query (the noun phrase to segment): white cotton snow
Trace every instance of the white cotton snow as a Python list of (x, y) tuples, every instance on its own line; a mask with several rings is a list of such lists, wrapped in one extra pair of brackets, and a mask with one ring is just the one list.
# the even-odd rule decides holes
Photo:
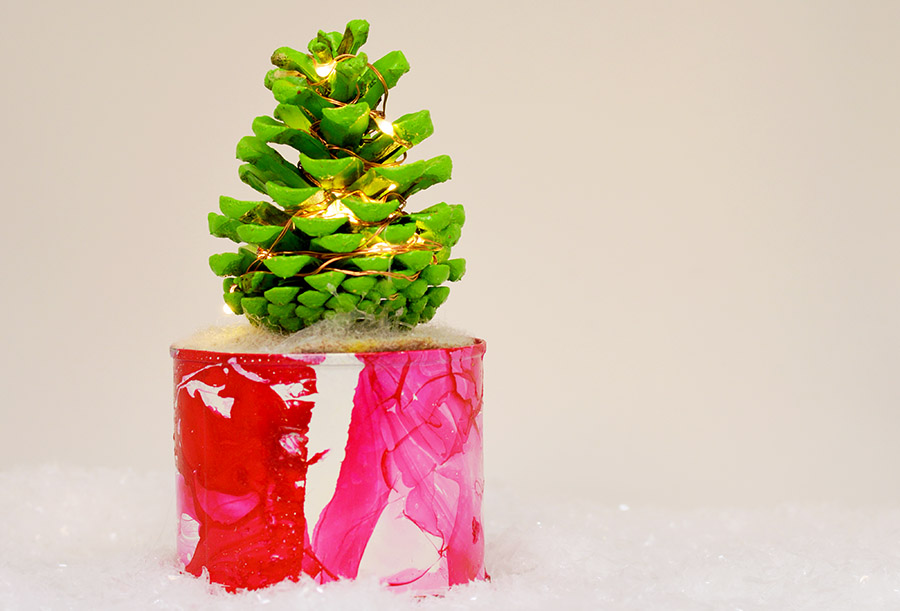
[(175, 560), (174, 473), (140, 474), (128, 471), (46, 467), (0, 471), (0, 609), (225, 609), (322, 610), (539, 609), (816, 609), (900, 609), (900, 508), (851, 509), (832, 506), (790, 506), (766, 509), (675, 511), (557, 499), (523, 499), (501, 485), (488, 482), (485, 507), (486, 565), (494, 580), (454, 588), (444, 597), (423, 597), (387, 591), (371, 578), (319, 586), (307, 580), (231, 595), (201, 579), (180, 573)]
[(433, 322), (403, 330), (384, 324), (355, 324), (350, 317), (336, 317), (330, 320), (324, 320), (292, 334), (280, 334), (256, 327), (245, 322), (233, 325), (212, 327), (198, 332), (190, 337), (175, 343), (173, 347), (231, 353), (330, 353), (391, 351), (457, 347), (472, 344), (472, 337), (454, 329)]

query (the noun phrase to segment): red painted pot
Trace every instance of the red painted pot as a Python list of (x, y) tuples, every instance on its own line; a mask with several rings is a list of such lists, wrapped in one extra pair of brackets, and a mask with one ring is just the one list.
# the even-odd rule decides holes
[(391, 587), (433, 591), (486, 577), (483, 560), (482, 503), (482, 360), (486, 343), (475, 339), (471, 345), (456, 348), (356, 354), (241, 354), (172, 348), (175, 365), (175, 451), (178, 474), (178, 555), (187, 572), (198, 575), (207, 569), (210, 579), (231, 589), (258, 588), (306, 574), (320, 583), (372, 574)]

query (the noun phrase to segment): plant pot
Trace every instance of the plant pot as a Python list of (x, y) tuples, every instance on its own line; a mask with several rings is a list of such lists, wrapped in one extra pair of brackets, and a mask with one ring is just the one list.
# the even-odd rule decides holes
[(481, 510), (483, 489), (481, 413), (483, 340), (475, 340), (467, 346), (439, 349), (333, 354), (249, 354), (173, 348), (175, 392), (175, 451), (178, 474), (178, 555), (187, 572), (200, 576), (206, 569), (212, 582), (223, 584), (230, 590), (262, 587), (306, 574), (318, 582), (375, 575), (390, 587), (437, 592), (453, 585), (486, 578)]

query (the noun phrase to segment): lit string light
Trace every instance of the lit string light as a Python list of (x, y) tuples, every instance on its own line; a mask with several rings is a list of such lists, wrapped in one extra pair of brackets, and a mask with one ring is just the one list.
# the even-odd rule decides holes
[(325, 64), (316, 64), (314, 69), (316, 73), (319, 77), (326, 78), (333, 72), (336, 66), (336, 61), (332, 61)]
[[(402, 210), (406, 202), (402, 196), (393, 192), (397, 185), (391, 185), (380, 199), (370, 198), (361, 191), (345, 191), (341, 190), (321, 191), (323, 195), (321, 199), (314, 196), (302, 204), (284, 225), (279, 233), (268, 248), (258, 247), (256, 259), (248, 268), (248, 272), (258, 268), (264, 260), (276, 256), (306, 255), (322, 261), (314, 271), (296, 273), (295, 277), (304, 277), (317, 274), (344, 260), (364, 256), (390, 256), (416, 251), (425, 251), (438, 252), (444, 246), (438, 242), (426, 239), (416, 234), (406, 242), (401, 244), (392, 244), (380, 239), (380, 235), (392, 222), (407, 214)], [(375, 227), (374, 231), (359, 248), (349, 252), (290, 251), (279, 251), (273, 250), (291, 228), (294, 218), (346, 218), (353, 224), (364, 227)], [(372, 203), (387, 201), (390, 196), (400, 200), (400, 204), (397, 209), (382, 221), (374, 222), (361, 221), (340, 199), (351, 196)], [(349, 270), (341, 268), (340, 272), (354, 276), (376, 275), (413, 280), (419, 277), (419, 272), (408, 274), (397, 272), (370, 270)]]
[(374, 119), (380, 131), (390, 137), (394, 137), (394, 132), (393, 123), (387, 120), (386, 118), (376, 115)]

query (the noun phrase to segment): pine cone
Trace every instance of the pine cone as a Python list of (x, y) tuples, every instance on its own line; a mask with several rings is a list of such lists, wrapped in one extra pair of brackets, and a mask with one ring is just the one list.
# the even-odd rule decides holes
[[(434, 133), (428, 110), (407, 114), (390, 123), (384, 116), (388, 92), (410, 68), (401, 51), (393, 51), (370, 65), (365, 54), (357, 52), (367, 38), (369, 26), (364, 20), (350, 21), (344, 33), (320, 31), (304, 53), (285, 47), (276, 50), (264, 82), (278, 102), (272, 117), (258, 116), (252, 123), (253, 134), (238, 142), (237, 157), (246, 163), (238, 169), (241, 180), (273, 201), (243, 201), (221, 196), (219, 213), (209, 213), (209, 233), (242, 244), (237, 251), (210, 256), (211, 269), (224, 278), (224, 299), (232, 311), (274, 331), (293, 332), (341, 312), (363, 321), (386, 320), (398, 326), (412, 326), (431, 319), (450, 293), (444, 282), (458, 280), (465, 272), (465, 259), (450, 259), (450, 249), (458, 242), (465, 216), (462, 205), (439, 203), (414, 214), (404, 210), (409, 196), (450, 178), (452, 163), (447, 155), (403, 164), (408, 149)], [(289, 161), (278, 150), (290, 151)]]

